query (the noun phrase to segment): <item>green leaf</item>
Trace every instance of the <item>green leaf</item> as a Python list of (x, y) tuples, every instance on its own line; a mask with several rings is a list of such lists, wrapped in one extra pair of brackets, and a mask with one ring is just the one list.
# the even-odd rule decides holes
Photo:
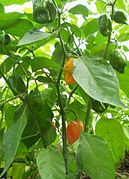
[[(48, 131), (50, 130), (52, 118), (53, 118), (53, 114), (50, 108), (41, 92), (37, 89), (33, 89), (35, 90), (31, 90), (30, 94), (28, 96), (28, 105), (29, 103), (27, 114), (28, 114), (27, 116), (29, 119), (25, 129), (24, 134), (23, 132), (24, 137), (31, 135), (34, 130), (32, 132), (31, 127), (33, 121), (36, 129), (38, 129), (38, 133), (40, 134), (40, 137), (42, 137), (43, 144), (46, 148), (48, 146), (50, 141), (49, 142), (48, 135), (49, 137), (49, 133)], [(52, 138), (51, 142), (53, 140)], [(27, 143), (26, 144), (27, 146)]]
[(57, 97), (56, 90), (55, 86), (51, 87), (50, 89), (50, 87), (43, 90), (42, 93), (43, 96), (47, 102), (48, 105), (52, 108), (56, 101)]
[(68, 42), (70, 38), (70, 35), (69, 31), (63, 28), (60, 30), (60, 34), (62, 39), (65, 43), (69, 43)]
[(86, 24), (84, 30), (84, 31), (86, 37), (93, 34), (97, 31), (98, 31), (98, 19), (94, 18), (96, 19), (93, 19)]
[(62, 60), (64, 57), (64, 52), (62, 46), (57, 42), (55, 45), (55, 49), (52, 55), (52, 60), (59, 64), (61, 64)]
[(70, 24), (70, 27), (71, 31), (76, 37), (80, 37), (81, 39), (81, 31), (79, 27), (73, 24)]
[(27, 73), (29, 77), (30, 74), (29, 69), (31, 61), (31, 58), (27, 56), (26, 56), (20, 60), (22, 60), (22, 62), (15, 68), (14, 72), (15, 70), (15, 74), (22, 76), (25, 76)]
[(102, 13), (104, 7), (106, 3), (100, 1), (96, 1), (95, 5), (96, 3), (96, 7), (99, 13)]
[(93, 179), (114, 179), (115, 177), (115, 168), (114, 163), (111, 152), (106, 142), (100, 138), (89, 134), (82, 133), (81, 136), (78, 149), (77, 152), (77, 165), (79, 170), (83, 172), (83, 171), (89, 176)]
[(106, 140), (106, 141), (111, 149), (113, 153), (114, 158), (116, 165), (120, 163), (120, 162), (124, 157), (125, 152), (124, 141), (124, 134), (121, 124), (115, 120), (111, 119), (103, 118), (102, 120), (102, 118), (97, 122), (96, 127), (96, 132), (97, 136), (99, 136)]
[(125, 126), (123, 126), (123, 127), (125, 138), (124, 142), (125, 140), (125, 150), (129, 152), (129, 127)]
[(85, 6), (80, 4), (74, 7), (69, 10), (70, 13), (75, 14), (83, 15), (85, 17), (89, 16), (88, 15), (88, 8)]
[(128, 94), (129, 88), (129, 79), (128, 81), (129, 73), (129, 62), (125, 69), (125, 72), (122, 74), (121, 74), (117, 72), (117, 76), (119, 81), (121, 91), (122, 89), (123, 91), (129, 99), (129, 92)]
[[(13, 59), (9, 57), (10, 58), (6, 58), (2, 64), (0, 66), (0, 70), (2, 73), (3, 74), (7, 74), (11, 69), (13, 67), (14, 61)], [(2, 77), (0, 73), (0, 79)]]
[(33, 71), (35, 71), (39, 69), (45, 68), (54, 69), (52, 68), (57, 69), (60, 67), (56, 62), (45, 57), (36, 57), (34, 58), (36, 59), (32, 60), (31, 65)]
[(87, 94), (91, 97), (97, 100), (102, 102), (111, 104), (117, 106), (124, 107), (124, 106), (120, 100), (119, 95), (119, 86), (117, 78), (115, 73), (113, 69), (110, 64), (105, 61), (104, 59), (95, 57), (93, 58), (89, 58), (85, 57), (85, 59), (78, 58), (78, 59), (74, 61), (75, 69), (74, 67), (73, 74), (74, 78), (76, 81)]
[(4, 8), (3, 4), (0, 3), (0, 13), (4, 13)]
[(18, 107), (10, 104), (7, 104), (5, 107), (5, 118), (6, 124), (8, 128), (12, 125), (14, 121), (13, 122), (14, 116), (14, 112), (15, 112), (17, 108)]
[(0, 16), (0, 30), (3, 30), (14, 27), (18, 24), (16, 23), (19, 23), (19, 19), (23, 16), (23, 14), (16, 12), (11, 12), (9, 13), (1, 13)]
[(10, 165), (13, 161), (17, 151), (21, 138), (22, 133), (26, 125), (27, 121), (26, 115), (25, 110), (26, 112), (26, 106), (22, 114), (17, 121), (17, 122), (12, 125), (7, 131), (4, 136), (4, 138), (3, 143), (5, 148), (4, 149), (4, 154), (5, 164), (4, 171), (2, 172), (1, 176), (6, 172)]
[(42, 179), (46, 178), (49, 179), (65, 179), (65, 170), (63, 157), (61, 153), (55, 149), (53, 148), (49, 148), (45, 149), (42, 149), (38, 155), (36, 161), (37, 159), (37, 163), (40, 175)]
[[(81, 119), (84, 123), (85, 121), (86, 107), (80, 103), (76, 100), (74, 100), (74, 102), (69, 105), (68, 108), (74, 111), (79, 119)], [(68, 121), (72, 120), (76, 118), (75, 114), (73, 113), (69, 110), (67, 110), (66, 113), (66, 117), (68, 120)]]
[(2, 4), (8, 6), (6, 5), (18, 4), (22, 4), (26, 2), (26, 0), (8, 0), (10, 1), (6, 0), (1, 0), (1, 2)]
[[(33, 117), (28, 108), (28, 106), (26, 109), (27, 123), (22, 133), (22, 135), (21, 139), (23, 143), (24, 143), (27, 148), (31, 147), (31, 146), (36, 143), (39, 138), (40, 137), (38, 131), (37, 133), (37, 128), (33, 119)], [(19, 105), (19, 106), (15, 112), (14, 117), (14, 121), (18, 121), (17, 120), (20, 116), (21, 115), (24, 108), (24, 104), (23, 104)]]
[(116, 1), (115, 5), (116, 7), (121, 9), (126, 10), (126, 2), (127, 4), (126, 0), (119, 0), (121, 1)]
[(5, 32), (12, 35), (17, 35), (15, 36), (21, 37), (28, 31), (33, 28), (33, 24), (29, 21), (25, 19), (19, 19), (17, 23), (16, 22), (15, 26), (10, 26), (10, 27), (5, 29)]
[(43, 45), (54, 38), (55, 37), (55, 33), (54, 35), (50, 33), (46, 32), (36, 31), (30, 31), (26, 33), (22, 38), (22, 39), (19, 40), (18, 46), (31, 44), (41, 41), (41, 45)]
[[(94, 56), (103, 57), (105, 51), (106, 45), (106, 43), (101, 43), (99, 44), (93, 47), (91, 51), (91, 55)], [(108, 51), (106, 56), (106, 60), (109, 60), (110, 58), (111, 53), (115, 48), (116, 50), (116, 44), (112, 43), (109, 45)], [(100, 42), (101, 42), (101, 38), (99, 36)]]

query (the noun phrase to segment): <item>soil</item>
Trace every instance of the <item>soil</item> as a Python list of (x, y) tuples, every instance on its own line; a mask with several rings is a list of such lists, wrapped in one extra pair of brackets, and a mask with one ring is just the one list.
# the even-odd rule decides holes
[(121, 162), (121, 164), (116, 173), (116, 179), (129, 179), (129, 151), (128, 153), (126, 152), (124, 160)]

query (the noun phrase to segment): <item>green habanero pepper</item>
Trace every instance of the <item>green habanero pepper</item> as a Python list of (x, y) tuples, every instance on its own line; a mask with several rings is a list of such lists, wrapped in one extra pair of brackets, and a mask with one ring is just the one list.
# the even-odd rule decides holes
[(123, 24), (128, 24), (128, 15), (125, 11), (120, 9), (120, 10), (115, 11), (114, 15), (113, 16), (113, 20), (118, 23)]
[(112, 29), (112, 25), (111, 18), (106, 14), (102, 14), (98, 19), (98, 25), (100, 33), (104, 36), (109, 36), (110, 32), (111, 34)]
[(3, 45), (8, 45), (10, 41), (10, 36), (6, 34), (1, 34), (0, 37), (0, 44)]
[(33, 17), (34, 21), (41, 24), (48, 23), (52, 22), (54, 19), (56, 15), (56, 10), (53, 4), (54, 3), (49, 2), (49, 0), (35, 0), (31, 1), (33, 2)]
[(28, 92), (27, 91), (27, 88), (24, 83), (24, 82), (21, 77), (22, 76), (17, 75), (13, 75), (8, 78), (8, 82), (9, 86), (12, 91), (14, 95), (18, 95), (24, 93)]
[(92, 99), (92, 108), (95, 112), (100, 113), (102, 113), (106, 111), (109, 105), (110, 104), (100, 102), (96, 100)]
[(116, 50), (113, 50), (110, 56), (110, 59), (109, 60), (113, 68), (115, 69), (120, 73), (124, 73), (125, 66), (127, 65), (127, 59), (125, 55), (123, 50), (118, 49), (114, 49)]

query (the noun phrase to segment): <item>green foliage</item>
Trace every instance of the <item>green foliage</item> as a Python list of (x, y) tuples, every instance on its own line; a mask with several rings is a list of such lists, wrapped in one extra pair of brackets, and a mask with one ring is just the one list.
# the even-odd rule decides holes
[[(73, 74), (75, 79), (82, 88), (88, 95), (97, 100), (103, 102), (118, 106), (123, 106), (119, 98), (119, 90), (118, 81), (114, 72), (110, 64), (104, 61), (104, 59), (95, 57), (93, 58), (83, 57), (86, 59), (77, 59), (75, 62), (75, 68)], [(113, 96), (109, 95), (112, 94)], [(90, 82), (90, 87), (89, 85)]]
[(20, 142), (22, 133), (26, 125), (27, 120), (25, 110), (27, 109), (25, 108), (22, 114), (17, 120), (17, 122), (12, 125), (7, 131), (4, 136), (3, 142), (4, 146), (4, 151), (5, 167), (3, 173), (6, 172), (6, 171), (9, 167), (14, 159), (15, 156)]
[(94, 179), (110, 179), (114, 179), (115, 173), (114, 161), (113, 160), (110, 149), (108, 147), (106, 142), (100, 138), (98, 138), (98, 137), (86, 134), (82, 134), (80, 139), (79, 146), (77, 152), (77, 162), (78, 170), (80, 170), (88, 174), (88, 176), (89, 176)]
[(49, 174), (49, 178), (52, 179), (61, 179), (59, 178), (65, 179), (65, 171), (63, 159), (61, 153), (57, 149), (51, 148), (52, 149), (47, 148), (49, 149), (44, 149), (44, 150), (42, 149), (39, 153), (37, 157), (37, 163), (41, 177), (43, 178), (47, 178), (48, 176), (48, 172)]
[[(0, 166), (7, 174), (8, 178), (21, 179), (33, 178), (38, 179), (44, 178), (61, 179), (65, 178), (70, 179), (88, 178), (99, 179), (105, 178), (110, 179), (118, 178), (118, 166), (124, 158), (124, 154), (129, 152), (129, 109), (128, 94), (129, 88), (128, 80), (129, 72), (128, 59), (129, 51), (128, 47), (129, 33), (128, 20), (129, 2), (122, 0), (121, 1), (109, 0), (97, 1), (89, 0), (85, 2), (62, 0), (34, 0), (30, 1), (24, 0), (1, 0), (0, 5)], [(84, 128), (79, 140), (75, 141), (72, 145), (68, 144), (66, 132), (68, 122), (74, 120), (82, 121)], [(72, 79), (75, 83), (67, 85), (65, 77)], [(72, 59), (70, 64), (65, 65), (67, 59)]]
[(124, 157), (125, 148), (124, 145), (124, 133), (122, 127), (116, 120), (103, 118), (99, 120), (96, 125), (96, 135), (101, 137), (104, 138), (107, 142), (109, 146), (113, 153), (114, 159), (117, 166)]

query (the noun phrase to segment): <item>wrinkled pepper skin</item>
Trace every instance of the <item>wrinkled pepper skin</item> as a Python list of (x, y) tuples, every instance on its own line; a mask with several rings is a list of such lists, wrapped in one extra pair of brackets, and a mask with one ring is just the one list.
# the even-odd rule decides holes
[(24, 82), (21, 77), (22, 76), (17, 75), (13, 75), (8, 78), (8, 83), (10, 88), (15, 96), (18, 95), (23, 94), (21, 93), (26, 93), (27, 92), (27, 88), (24, 83)]
[(118, 49), (114, 49), (116, 50), (113, 50), (110, 56), (110, 60), (109, 60), (113, 68), (119, 72), (120, 73), (124, 73), (124, 70), (127, 64), (127, 59), (125, 55), (123, 50)]
[(53, 4), (54, 3), (52, 3), (48, 0), (35, 0), (31, 1), (33, 2), (33, 18), (35, 22), (42, 24), (46, 23), (50, 23), (54, 21), (53, 20), (55, 19), (56, 14), (56, 10)]
[(7, 34), (0, 34), (0, 44), (3, 45), (8, 45), (10, 41), (10, 36)]
[(113, 18), (114, 21), (120, 24), (128, 24), (128, 17), (127, 13), (123, 10), (120, 9), (120, 10), (115, 11)]
[(109, 105), (110, 104), (100, 102), (96, 100), (93, 99), (92, 102), (92, 108), (95, 112), (100, 113), (102, 113), (106, 111)]
[(64, 79), (66, 83), (66, 84), (70, 85), (71, 84), (75, 84), (76, 83), (73, 77), (72, 72), (74, 66), (73, 61), (74, 59), (73, 58), (69, 58), (66, 62), (64, 66)]
[(112, 29), (112, 25), (111, 18), (106, 14), (102, 14), (98, 19), (98, 26), (100, 33), (104, 36), (109, 36), (110, 32), (111, 34)]

